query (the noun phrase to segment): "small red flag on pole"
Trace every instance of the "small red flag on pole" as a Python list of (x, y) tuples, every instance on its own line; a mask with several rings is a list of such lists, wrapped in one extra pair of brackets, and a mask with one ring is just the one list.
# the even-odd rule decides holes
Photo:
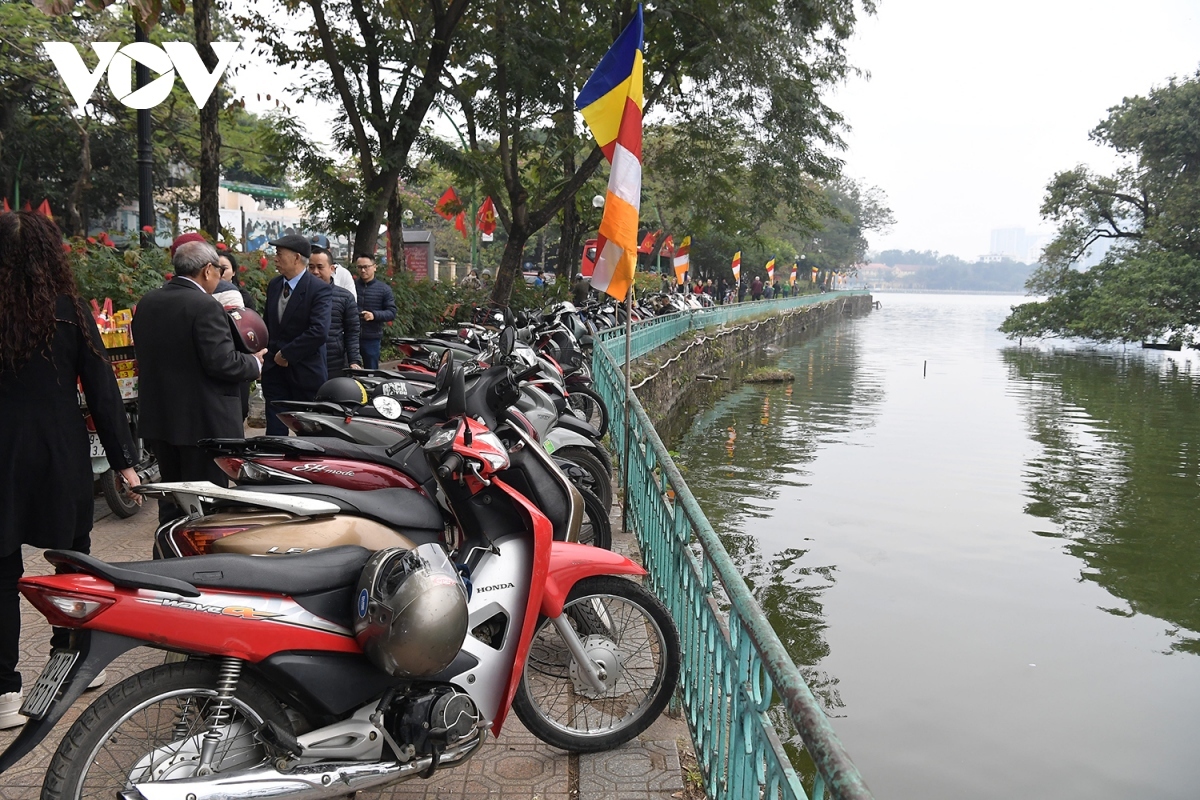
[(644, 254), (649, 254), (653, 252), (653, 248), (658, 236), (663, 232), (660, 229), (659, 231), (649, 232), (648, 231), (638, 248), (638, 252)]
[(490, 235), (495, 233), (497, 222), (495, 208), (492, 198), (489, 195), (485, 200), (478, 213), (476, 219), (476, 225), (478, 230), (484, 234)]
[(660, 252), (662, 256), (673, 258), (675, 254), (674, 245), (672, 237), (669, 233), (664, 239)]
[(448, 221), (452, 219), (461, 212), (461, 202), (454, 188), (451, 186), (444, 192), (435, 205), (435, 212)]

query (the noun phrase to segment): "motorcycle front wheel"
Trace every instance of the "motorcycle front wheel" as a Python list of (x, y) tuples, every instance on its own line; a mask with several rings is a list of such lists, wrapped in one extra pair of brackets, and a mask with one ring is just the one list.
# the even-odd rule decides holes
[(606, 689), (601, 693), (587, 682), (551, 620), (543, 617), (536, 630), (513, 703), (514, 713), (535, 736), (553, 746), (572, 752), (595, 752), (611, 749), (631, 740), (653, 723), (665, 708), (676, 685), (680, 667), (680, 645), (677, 629), (667, 609), (652, 593), (631, 580), (615, 576), (594, 576), (579, 581), (569, 594), (563, 614), (578, 635), (590, 659), (602, 667)]
[[(83, 712), (64, 737), (46, 773), (41, 800), (80, 800), (115, 797), (138, 782), (190, 778), (195, 776), (200, 747), (215, 705), (218, 670), (215, 662), (194, 660), (165, 664), (134, 675), (113, 687)], [(267, 756), (255, 735), (263, 723), (269, 720), (291, 731), (286, 715), (277, 701), (255, 682), (241, 678), (211, 764), (215, 772), (243, 769), (258, 764)]]

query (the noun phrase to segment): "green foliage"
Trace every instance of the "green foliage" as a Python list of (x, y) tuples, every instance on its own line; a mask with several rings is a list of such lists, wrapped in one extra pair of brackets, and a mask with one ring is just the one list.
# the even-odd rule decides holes
[[(740, 181), (729, 189), (742, 197), (712, 198), (712, 203), (700, 202), (708, 197), (700, 195), (683, 214), (671, 199), (663, 217), (678, 220), (674, 230), (693, 231), (691, 262), (694, 277), (732, 280), (731, 259), (734, 252), (742, 252), (742, 275), (751, 280), (756, 276), (766, 280), (766, 261), (776, 259), (776, 278), (787, 283), (792, 265), (803, 260), (799, 280), (808, 282), (808, 272), (814, 265), (823, 273), (836, 270), (844, 274), (851, 273), (866, 257), (868, 231), (886, 229), (894, 220), (880, 190), (844, 178), (825, 184), (813, 182), (811, 196), (791, 204), (782, 201), (760, 202), (741, 189)], [(726, 209), (731, 215), (705, 213), (709, 206)], [(664, 271), (671, 272), (670, 264), (664, 262)], [(728, 166), (736, 176), (738, 166)], [(767, 196), (777, 197), (771, 189)], [(659, 183), (656, 175), (652, 187)]]
[(430, 108), (443, 90), (441, 82), (453, 57), (460, 57), (458, 36), (470, 0), (429, 3), (418, 0), (367, 0), (351, 3), (334, 0), (288, 1), (264, 11), (248, 5), (240, 8), (236, 21), (258, 41), (254, 52), (267, 55), (274, 63), (295, 68), (307, 78), (299, 89), (303, 101), (310, 98), (335, 103), (345, 112), (333, 132), (334, 155), (323, 154), (296, 123), (281, 132), (280, 143), (290, 146), (289, 153), (316, 185), (302, 198), (336, 230), (355, 229), (354, 251), (374, 252), (379, 228), (397, 187), (397, 180), (408, 175), (410, 150), (424, 136), (421, 127)]
[(87, 299), (94, 299), (101, 303), (107, 298), (112, 299), (115, 308), (131, 307), (146, 293), (161, 286), (171, 270), (169, 252), (161, 248), (133, 249), (122, 251), (115, 247), (107, 246), (89, 238), (88, 240), (74, 239), (69, 245), (68, 260), (72, 269), (80, 295)]
[[(28, 2), (0, 1), (0, 57), (6, 65), (0, 77), (0, 195), (13, 199), (19, 185), (22, 202), (47, 199), (68, 235), (83, 235), (117, 207), (137, 201), (136, 113), (114, 99), (102, 80), (82, 114), (75, 113), (75, 105), (51, 62), (40, 49), (41, 41), (72, 41), (92, 67), (91, 41), (132, 41), (134, 27), (129, 6), (97, 12), (89, 3), (75, 9), (73, 15), (48, 16)], [(196, 175), (186, 166), (199, 163), (199, 113), (181, 81), (177, 81), (168, 99), (153, 109), (154, 181), (157, 187), (172, 186), (171, 193), (185, 205), (194, 204)], [(252, 115), (229, 101), (229, 93), (218, 85), (224, 106), (220, 116), (223, 141), (222, 156), (228, 175), (260, 183), (282, 183), (288, 162), (269, 148), (272, 122)], [(154, 43), (194, 39), (190, 17), (167, 11), (149, 36)], [(227, 21), (216, 27), (233, 37)]]
[[(648, 155), (643, 172), (648, 188), (662, 169), (659, 195), (647, 190), (642, 206), (644, 227), (675, 229), (684, 216), (697, 222), (688, 231), (706, 236), (709, 223), (736, 236), (754, 212), (782, 205), (795, 220), (820, 218), (821, 183), (835, 179), (841, 164), (830, 152), (839, 149), (841, 118), (820, 99), (822, 90), (852, 73), (843, 48), (860, 12), (873, 13), (874, 5), (853, 0), (825, 0), (799, 5), (762, 0), (732, 4), (719, 0), (690, 0), (645, 9), (645, 114), (664, 113), (667, 119), (657, 151)], [(477, 182), (496, 200), (501, 223), (509, 235), (493, 299), (505, 304), (528, 238), (558, 219), (562, 227), (563, 261), (574, 260), (578, 231), (593, 230), (583, 219), (587, 201), (604, 183), (589, 184), (607, 171), (587, 131), (576, 129), (573, 99), (629, 17), (630, 8), (573, 1), (551, 5), (525, 0), (480, 6), (478, 23), (461, 33), (461, 54), (446, 88), (465, 118), (467, 151), (432, 145), (434, 154), (467, 182)], [(677, 211), (679, 219), (658, 219)]]
[(1165, 340), (1194, 347), (1198, 340), (1193, 326), (1200, 325), (1200, 261), (1186, 254), (1155, 248), (1140, 249), (1111, 253), (1098, 265), (1085, 272), (1062, 266), (1041, 268), (1029, 281), (1029, 290), (1048, 296), (1045, 301), (1017, 305), (1000, 329), (1011, 336), (1068, 336), (1110, 342), (1133, 342)]
[[(381, 270), (376, 276), (392, 288), (397, 306), (397, 318), (388, 326), (387, 335), (400, 336), (419, 334), (470, 320), (474, 308), (487, 306), (489, 302), (489, 290), (485, 288), (471, 289), (446, 282), (414, 279), (407, 271)], [(568, 290), (566, 281), (561, 280), (546, 287), (532, 287), (521, 282), (515, 289), (512, 308), (543, 308), (566, 297)]]
[(928, 266), (935, 266), (942, 262), (943, 258), (958, 261), (957, 257), (953, 256), (939, 257), (938, 251), (921, 251), (892, 249), (880, 252), (875, 260), (892, 267), (899, 265)]
[(242, 287), (249, 291), (255, 298), (258, 310), (263, 309), (266, 297), (266, 288), (268, 283), (277, 274), (270, 260), (263, 251), (255, 251), (250, 253), (236, 254), (234, 256), (238, 263), (238, 279)]
[[(1043, 266), (1033, 273), (1026, 288), (1047, 297), (1044, 301), (1017, 306), (1001, 328), (1011, 337), (1048, 335), (1089, 338), (1104, 341), (1141, 341), (1166, 338), (1174, 342), (1194, 343), (1192, 328), (1200, 322), (1200, 74), (1186, 81), (1173, 80), (1143, 97), (1125, 98), (1091, 133), (1093, 139), (1112, 148), (1125, 162), (1113, 175), (1097, 175), (1083, 166), (1056, 174), (1049, 185), (1041, 213), (1059, 225), (1057, 235), (1043, 253)], [(1084, 273), (1076, 270), (1073, 263), (1095, 243), (1105, 239), (1116, 243), (1099, 265)]]

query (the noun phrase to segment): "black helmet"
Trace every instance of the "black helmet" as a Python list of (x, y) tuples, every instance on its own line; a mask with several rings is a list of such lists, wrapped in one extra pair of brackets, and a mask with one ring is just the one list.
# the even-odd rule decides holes
[(343, 405), (365, 405), (369, 400), (366, 388), (357, 380), (347, 377), (336, 377), (325, 382), (318, 391), (315, 399), (319, 401), (331, 402)]

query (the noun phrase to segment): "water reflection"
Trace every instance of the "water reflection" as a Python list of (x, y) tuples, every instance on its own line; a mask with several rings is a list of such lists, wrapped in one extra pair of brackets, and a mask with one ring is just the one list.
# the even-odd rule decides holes
[[(1193, 519), (1200, 493), (1200, 416), (1196, 412), (1200, 355), (1189, 366), (1157, 353), (1107, 351), (1042, 353), (1014, 348), (995, 330), (1017, 298), (886, 296), (881, 311), (842, 324), (759, 363), (789, 369), (797, 376), (792, 386), (738, 386), (671, 435), (685, 476), (791, 655), (837, 720), (837, 731), (878, 797), (994, 798), (1028, 795), (1062, 800), (1196, 797), (1200, 766), (1194, 752), (1200, 711), (1200, 544)], [(803, 757), (792, 750), (795, 766), (807, 773)]]
[(1053, 523), (1042, 535), (1069, 538), (1067, 550), (1085, 564), (1080, 574), (1125, 602), (1103, 610), (1122, 616), (1148, 614), (1173, 624), (1171, 650), (1200, 654), (1200, 537), (1195, 536), (1200, 479), (1200, 424), (1197, 379), (1173, 360), (1143, 360), (1141, 354), (1049, 352), (1009, 349), (1002, 354), (1014, 389), (1023, 399), (1031, 437), (1041, 445), (1041, 453), (1026, 464), (1027, 513)]
[(875, 407), (883, 395), (879, 382), (860, 372), (855, 329), (849, 325), (829, 330), (815, 340), (767, 350), (775, 366), (795, 373), (795, 384), (743, 384), (700, 413), (681, 437), (677, 460), (691, 488), (787, 650), (831, 715), (843, 706), (836, 679), (816, 666), (829, 654), (821, 597), (836, 581), (837, 565), (810, 563), (803, 524), (771, 525), (769, 530), (755, 522), (778, 514), (780, 500), (807, 486), (811, 465), (821, 448), (842, 438), (846, 433), (871, 425)]

